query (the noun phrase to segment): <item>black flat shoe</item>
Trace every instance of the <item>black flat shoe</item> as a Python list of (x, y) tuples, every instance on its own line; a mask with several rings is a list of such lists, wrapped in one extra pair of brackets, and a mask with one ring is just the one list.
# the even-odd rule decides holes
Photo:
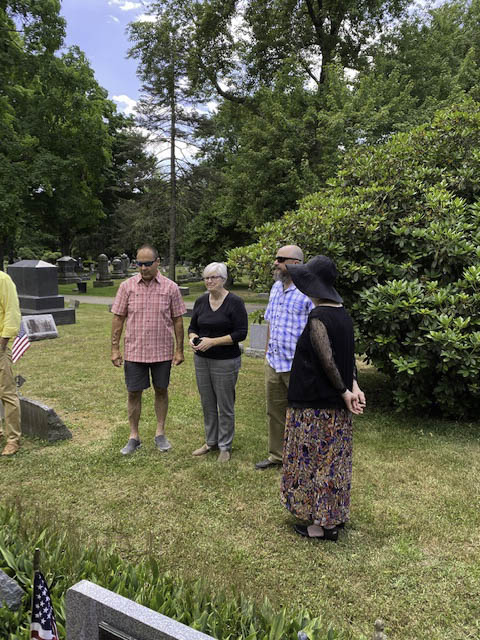
[(296, 524), (294, 527), (295, 532), (304, 537), (315, 540), (328, 540), (336, 542), (338, 539), (338, 529), (336, 528), (329, 529), (323, 528), (323, 536), (313, 536), (309, 535), (308, 530), (308, 525), (302, 525)]

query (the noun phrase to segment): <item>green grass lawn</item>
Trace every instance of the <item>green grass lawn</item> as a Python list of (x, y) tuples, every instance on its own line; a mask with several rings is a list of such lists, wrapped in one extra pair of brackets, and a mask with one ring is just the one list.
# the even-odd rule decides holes
[(77, 325), (59, 326), (59, 339), (35, 343), (15, 367), (26, 379), (23, 394), (51, 405), (73, 432), (73, 440), (51, 445), (25, 438), (22, 450), (12, 459), (0, 459), (1, 500), (17, 504), (26, 518), (66, 530), (79, 543), (116, 547), (123, 557), (134, 562), (147, 553), (153, 553), (163, 568), (185, 578), (203, 577), (213, 589), (232, 588), (259, 602), (267, 595), (276, 607), (307, 607), (353, 639), (362, 633), (370, 637), (375, 617), (384, 617), (389, 640), (452, 640), (480, 638), (480, 425), (392, 413), (385, 400), (385, 381), (370, 368), (359, 371), (369, 404), (365, 415), (355, 419), (354, 465), (351, 522), (337, 544), (313, 542), (299, 538), (292, 531), (293, 517), (279, 504), (279, 470), (256, 472), (253, 464), (267, 455), (262, 361), (244, 357), (237, 389), (237, 422), (232, 461), (220, 466), (213, 455), (196, 460), (190, 453), (203, 442), (202, 415), (194, 377), (192, 357), (187, 349), (186, 362), (172, 372), (167, 432), (174, 449), (162, 455), (152, 446), (155, 426), (151, 391), (145, 393), (141, 423), (142, 449), (126, 460), (118, 453), (128, 437), (123, 376), (109, 361), (110, 315), (104, 306), (82, 304), (77, 311)]

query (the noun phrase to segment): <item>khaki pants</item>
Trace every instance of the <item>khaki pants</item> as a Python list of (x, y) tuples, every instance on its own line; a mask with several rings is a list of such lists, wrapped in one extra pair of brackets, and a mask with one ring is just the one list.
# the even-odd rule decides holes
[(267, 416), (269, 432), (269, 460), (276, 462), (281, 462), (283, 457), (283, 444), (286, 415), (288, 388), (290, 376), (290, 371), (277, 373), (265, 360), (265, 384), (266, 394)]
[(20, 402), (17, 393), (16, 386), (13, 374), (10, 350), (2, 351), (0, 348), (0, 399), (3, 404), (5, 416), (5, 435), (7, 439), (7, 443), (19, 444), (21, 432), (20, 411)]

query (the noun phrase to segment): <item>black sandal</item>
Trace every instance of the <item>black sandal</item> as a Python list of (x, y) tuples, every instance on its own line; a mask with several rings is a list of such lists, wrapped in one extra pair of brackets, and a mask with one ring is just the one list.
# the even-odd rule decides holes
[(323, 527), (323, 536), (311, 536), (308, 532), (308, 525), (302, 525), (296, 524), (294, 527), (295, 532), (302, 536), (310, 539), (319, 540), (327, 540), (336, 542), (338, 539), (338, 528), (336, 527), (329, 529)]

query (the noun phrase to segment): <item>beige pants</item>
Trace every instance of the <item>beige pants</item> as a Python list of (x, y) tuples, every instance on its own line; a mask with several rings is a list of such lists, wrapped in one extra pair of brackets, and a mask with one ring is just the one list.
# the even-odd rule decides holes
[(283, 444), (286, 416), (288, 388), (290, 376), (290, 372), (283, 372), (277, 373), (265, 360), (265, 382), (266, 394), (267, 416), (269, 432), (269, 460), (276, 462), (281, 462), (283, 458)]
[(5, 424), (5, 435), (7, 439), (7, 443), (12, 443), (19, 444), (21, 432), (20, 411), (20, 402), (18, 396), (12, 368), (11, 353), (9, 349), (3, 352), (0, 348), (0, 399), (3, 403)]

